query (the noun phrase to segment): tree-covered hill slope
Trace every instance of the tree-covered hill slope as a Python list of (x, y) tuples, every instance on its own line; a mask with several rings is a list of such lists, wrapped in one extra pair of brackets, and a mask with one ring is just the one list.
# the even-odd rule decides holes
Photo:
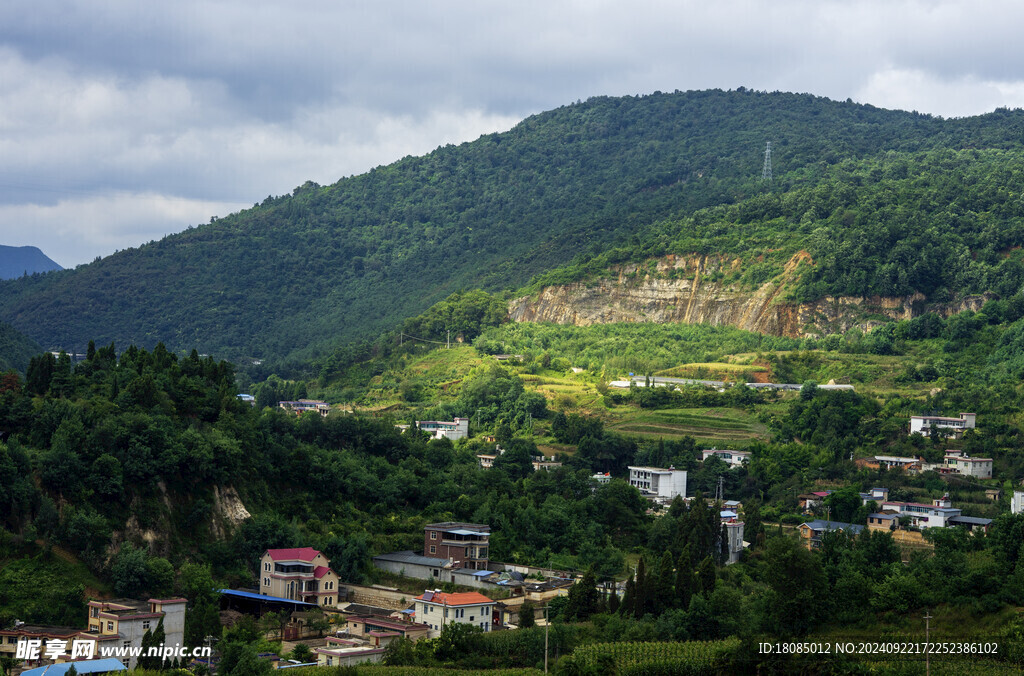
[(0, 321), (0, 372), (12, 369), (24, 372), (28, 365), (31, 358), (42, 350), (37, 343), (19, 332), (8, 324)]
[(461, 288), (515, 289), (545, 270), (643, 238), (652, 223), (683, 218), (705, 207), (741, 202), (766, 190), (760, 179), (765, 142), (772, 142), (776, 193), (818, 184), (830, 165), (846, 160), (943, 148), (1018, 148), (1024, 127), (1024, 113), (1003, 111), (975, 118), (948, 120), (801, 95), (742, 91), (693, 92), (618, 98), (596, 98), (528, 118), (507, 133), (487, 135), (471, 143), (446, 147), (322, 187), (311, 183), (238, 213), (79, 268), (0, 284), (0, 316), (48, 347), (84, 348), (86, 340), (151, 345), (162, 339), (173, 350), (194, 348), (236, 360), (306, 358), (344, 340), (372, 336)]

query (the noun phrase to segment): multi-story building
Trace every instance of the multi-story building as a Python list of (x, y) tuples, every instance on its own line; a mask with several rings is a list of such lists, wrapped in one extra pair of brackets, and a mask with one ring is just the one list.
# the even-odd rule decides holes
[(450, 560), (455, 568), (468, 568), (478, 570), (487, 570), (489, 561), (489, 543), (490, 525), (455, 522), (427, 524), (424, 528), (424, 556)]
[[(101, 646), (129, 648), (141, 648), (143, 638), (147, 631), (154, 632), (162, 619), (165, 636), (164, 646), (183, 645), (185, 614), (187, 600), (183, 598), (151, 599), (144, 601), (128, 599), (119, 599), (104, 601), (89, 601), (88, 606), (88, 630), (79, 637), (93, 640), (97, 643), (96, 655)], [(121, 661), (130, 669), (134, 669), (138, 658), (125, 656)]]
[(946, 470), (953, 473), (984, 479), (992, 479), (993, 462), (993, 458), (973, 458), (966, 455), (961, 450), (946, 450), (943, 463)]
[[(18, 640), (41, 641), (40, 659), (31, 661), (34, 665), (71, 661), (74, 657), (72, 653), (78, 643), (86, 643), (88, 656), (99, 656), (101, 648), (141, 648), (143, 637), (147, 631), (154, 632), (162, 620), (165, 634), (164, 646), (183, 645), (186, 599), (180, 598), (147, 600), (117, 599), (105, 601), (89, 601), (88, 607), (87, 629), (30, 625), (18, 622), (12, 629), (0, 630), (0, 656), (15, 656)], [(65, 652), (58, 656), (46, 657), (45, 650), (49, 641), (63, 642)], [(123, 665), (133, 670), (138, 657), (125, 655), (119, 659)]]
[(976, 422), (976, 413), (960, 413), (958, 418), (938, 416), (910, 416), (910, 434), (920, 434), (926, 437), (930, 435), (932, 426), (953, 438), (960, 438), (965, 430), (975, 428)]
[(278, 404), (280, 408), (290, 411), (298, 415), (308, 412), (316, 412), (323, 416), (327, 416), (330, 411), (330, 405), (326, 402), (317, 400), (301, 399), (297, 401), (280, 401)]
[(667, 469), (662, 468), (638, 466), (629, 466), (629, 483), (637, 488), (646, 496), (667, 499), (672, 499), (677, 496), (686, 497), (686, 487), (687, 475), (686, 471), (676, 470), (671, 467)]
[(65, 641), (69, 653), (73, 641), (80, 639), (81, 629), (69, 627), (46, 625), (33, 625), (22, 622), (15, 622), (13, 627), (6, 629), (0, 629), (0, 657), (7, 657), (14, 659), (17, 652), (17, 645), (19, 641), (40, 641), (40, 659), (25, 662), (29, 666), (36, 666), (49, 663), (54, 660), (45, 658), (45, 648), (48, 641)]
[(453, 422), (441, 421), (416, 421), (416, 427), (421, 430), (426, 432), (434, 438), (440, 439), (447, 438), (454, 441), (468, 436), (469, 428), (469, 419), (456, 417)]
[(455, 593), (443, 593), (436, 590), (427, 592), (415, 598), (414, 612), (417, 621), (430, 627), (429, 637), (433, 638), (439, 635), (445, 625), (452, 623), (468, 624), (478, 627), (485, 632), (491, 631), (495, 601), (477, 592)]
[(321, 553), (313, 548), (268, 549), (260, 560), (260, 594), (264, 595), (315, 604), (319, 606), (334, 606), (338, 600), (339, 588), (339, 578), (330, 568), (330, 561)]

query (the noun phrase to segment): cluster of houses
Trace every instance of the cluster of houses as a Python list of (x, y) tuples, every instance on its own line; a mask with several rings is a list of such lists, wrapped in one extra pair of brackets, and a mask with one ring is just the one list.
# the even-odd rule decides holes
[[(802, 523), (799, 527), (800, 534), (809, 550), (820, 546), (822, 535), (827, 532), (841, 531), (857, 535), (866, 528), (891, 532), (903, 539), (914, 539), (921, 540), (918, 531), (927, 528), (940, 528), (963, 527), (972, 531), (977, 530), (987, 532), (993, 519), (964, 516), (961, 509), (953, 507), (948, 494), (933, 500), (931, 504), (889, 500), (887, 488), (876, 487), (860, 495), (863, 505), (874, 502), (878, 511), (867, 515), (867, 526), (823, 519), (818, 519)], [(809, 510), (818, 509), (831, 491), (821, 491), (800, 496), (802, 506)], [(1024, 490), (1015, 492), (1015, 497), (1019, 494), (1024, 508)], [(912, 529), (917, 537), (907, 536), (908, 529)]]
[[(562, 466), (561, 462), (556, 461), (555, 456), (550, 456), (539, 455), (531, 457), (531, 463), (534, 471), (548, 471), (556, 469)], [(504, 455), (505, 451), (500, 445), (496, 444), (494, 453), (477, 454), (479, 466), (483, 469), (489, 469), (494, 466), (494, 462), (499, 456)]]
[[(131, 654), (131, 650), (141, 650), (143, 637), (162, 623), (165, 636), (164, 646), (183, 645), (186, 602), (184, 598), (153, 598), (148, 600), (120, 599), (88, 602), (87, 617), (83, 618), (85, 627), (72, 627), (33, 625), (17, 622), (14, 627), (0, 631), (0, 657), (16, 658), (19, 644), (36, 647), (35, 657), (20, 657), (25, 665), (38, 667), (73, 662), (80, 666), (79, 673), (85, 673), (88, 666), (102, 665), (104, 672), (135, 668), (139, 656)], [(104, 659), (95, 659), (111, 649), (119, 649), (122, 654)]]
[[(324, 638), (307, 640), (320, 666), (346, 666), (380, 661), (389, 642), (403, 637), (414, 641), (437, 637), (448, 623), (469, 624), (486, 632), (517, 625), (522, 604), (528, 600), (541, 604), (549, 598), (567, 594), (575, 579), (570, 576), (530, 582), (521, 571), (489, 569), (489, 525), (445, 521), (424, 526), (424, 553), (395, 552), (374, 557), (373, 562), (377, 568), (429, 581), (430, 587), (407, 603), (403, 596), (393, 609), (350, 603), (326, 557), (314, 548), (268, 549), (261, 558), (259, 593), (242, 590), (221, 590), (224, 606), (230, 610), (259, 614), (268, 610), (292, 612), (282, 638), (299, 638), (304, 634), (303, 622), (310, 609), (319, 608), (334, 618), (334, 632)], [(495, 600), (481, 591), (445, 592), (438, 587), (442, 582), (512, 590), (512, 597)]]
[(878, 470), (882, 469), (891, 470), (896, 470), (909, 474), (916, 474), (926, 471), (935, 471), (941, 474), (952, 474), (974, 477), (980, 479), (991, 479), (993, 471), (993, 458), (972, 458), (960, 450), (948, 449), (945, 453), (942, 461), (937, 463), (929, 463), (919, 457), (908, 457), (881, 455), (858, 459), (854, 462), (859, 466), (868, 469)]

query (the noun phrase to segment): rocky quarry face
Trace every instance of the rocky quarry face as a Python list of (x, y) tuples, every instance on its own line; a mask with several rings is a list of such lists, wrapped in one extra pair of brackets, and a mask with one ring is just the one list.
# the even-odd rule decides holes
[(714, 255), (669, 256), (644, 263), (618, 266), (610, 277), (592, 281), (545, 287), (537, 294), (512, 300), (509, 309), (512, 321), (548, 322), (581, 326), (611, 322), (699, 323), (726, 325), (761, 333), (794, 337), (822, 336), (831, 333), (842, 333), (856, 326), (866, 331), (885, 322), (879, 316), (895, 319), (909, 319), (930, 310), (946, 316), (966, 309), (979, 310), (989, 296), (969, 296), (956, 303), (930, 306), (922, 294), (904, 297), (826, 297), (810, 303), (797, 303), (786, 300), (787, 292), (795, 286), (802, 266), (814, 265), (810, 255), (800, 251), (787, 262), (782, 273), (759, 287), (742, 289), (738, 282), (726, 282), (730, 275), (741, 268), (741, 260)]

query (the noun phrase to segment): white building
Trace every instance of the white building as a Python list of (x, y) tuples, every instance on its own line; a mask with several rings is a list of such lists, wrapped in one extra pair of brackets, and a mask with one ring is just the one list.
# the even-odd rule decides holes
[(879, 512), (897, 512), (900, 517), (909, 516), (912, 526), (923, 528), (931, 527), (942, 528), (958, 526), (963, 526), (971, 530), (978, 528), (987, 530), (992, 520), (982, 518), (962, 516), (961, 510), (957, 508), (952, 508), (948, 493), (941, 498), (933, 500), (931, 504), (891, 501), (884, 501), (879, 504)]
[(492, 624), (492, 613), (495, 602), (479, 592), (445, 593), (436, 590), (426, 592), (415, 598), (414, 610), (416, 622), (430, 626), (429, 638), (434, 638), (440, 635), (441, 631), (446, 624), (453, 623), (469, 624), (478, 627), (485, 632), (490, 632)]
[(647, 467), (629, 466), (629, 483), (637, 488), (646, 496), (669, 499), (679, 496), (686, 497), (686, 490), (687, 472), (682, 470)]
[(1011, 513), (1017, 514), (1024, 513), (1024, 489), (1015, 489), (1011, 501)]
[(297, 401), (282, 401), (278, 402), (278, 406), (283, 409), (293, 412), (298, 416), (306, 412), (316, 412), (323, 416), (327, 416), (330, 411), (330, 405), (326, 402), (318, 400), (301, 399)]
[(737, 451), (725, 449), (721, 450), (713, 448), (714, 449), (706, 449), (702, 450), (702, 462), (713, 456), (716, 456), (724, 461), (733, 468), (741, 465), (745, 462), (748, 462), (752, 454), (747, 451)]
[(725, 522), (727, 542), (729, 555), (726, 564), (732, 564), (738, 562), (744, 547), (743, 534), (744, 536), (744, 522), (733, 519)]
[(949, 471), (963, 475), (986, 479), (992, 479), (993, 461), (991, 458), (972, 458), (962, 453), (962, 451), (956, 450), (947, 450), (944, 459), (944, 465)]
[(469, 429), (469, 418), (455, 418), (453, 422), (441, 421), (416, 421), (417, 428), (427, 432), (435, 439), (447, 438), (453, 441), (459, 439), (467, 437)]
[(933, 425), (938, 429), (944, 431), (953, 438), (960, 438), (966, 429), (975, 429), (976, 413), (960, 413), (958, 418), (935, 416), (910, 416), (910, 434), (920, 434), (926, 437), (930, 435), (930, 431)]
[(605, 484), (609, 483), (611, 479), (611, 475), (608, 473), (597, 473), (591, 476), (591, 480), (601, 484)]

